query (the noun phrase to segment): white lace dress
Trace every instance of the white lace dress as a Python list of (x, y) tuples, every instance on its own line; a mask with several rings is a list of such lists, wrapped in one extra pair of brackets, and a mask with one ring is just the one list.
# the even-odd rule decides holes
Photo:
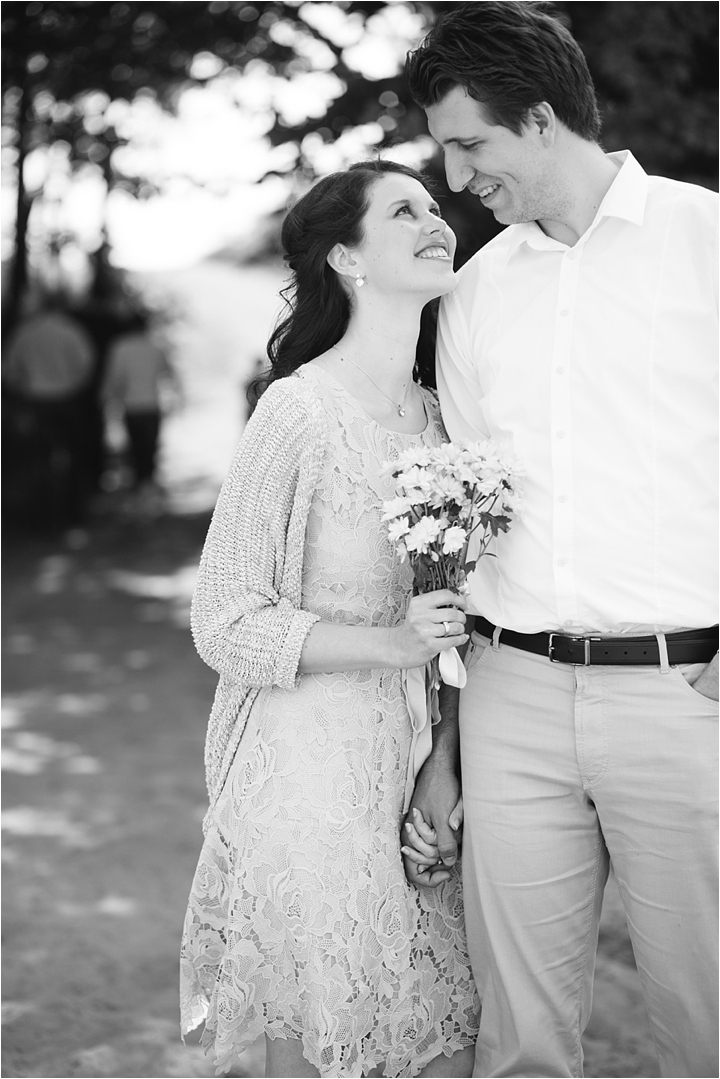
[[(305, 1055), (324, 1076), (359, 1076), (382, 1064), (387, 1076), (414, 1076), (434, 1057), (475, 1043), (479, 1009), (465, 946), (459, 872), (437, 890), (420, 892), (405, 881), (399, 835), (412, 731), (399, 670), (366, 670), (342, 674), (302, 675), (295, 690), (263, 687), (254, 703), (234, 762), (212, 815), (193, 884), (185, 925), (181, 969), (184, 1030), (205, 1017), (204, 1044), (214, 1047), (219, 1074), (236, 1065), (238, 1053), (264, 1032), (271, 1037), (302, 1037)], [(391, 479), (381, 474), (381, 465), (412, 445), (436, 445), (444, 439), (436, 398), (424, 390), (428, 425), (420, 436), (390, 432), (373, 421), (333, 377), (311, 365), (298, 374), (313, 383), (327, 415), (327, 447), (307, 524), (302, 606), (329, 622), (390, 627), (403, 619), (410, 592), (411, 570), (399, 561), (381, 521), (383, 500), (394, 496)]]

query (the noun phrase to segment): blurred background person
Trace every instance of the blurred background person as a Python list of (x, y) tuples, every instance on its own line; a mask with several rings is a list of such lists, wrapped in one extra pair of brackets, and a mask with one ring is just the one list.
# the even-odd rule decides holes
[(132, 470), (132, 489), (138, 509), (152, 509), (157, 503), (160, 493), (156, 477), (157, 457), (164, 403), (176, 403), (179, 398), (178, 382), (165, 350), (154, 341), (149, 331), (147, 317), (137, 312), (130, 319), (126, 329), (110, 344), (106, 370), (101, 389), (101, 398), (108, 412), (119, 410), (127, 433), (129, 462)]
[(10, 336), (3, 358), (3, 381), (18, 406), (26, 412), (26, 432), (31, 438), (39, 459), (41, 487), (36, 494), (36, 507), (40, 522), (50, 529), (78, 529), (84, 524), (90, 491), (88, 452), (89, 411), (88, 390), (94, 373), (95, 351), (91, 338), (77, 320), (64, 308), (62, 297), (50, 294), (42, 301), (40, 309), (24, 318)]

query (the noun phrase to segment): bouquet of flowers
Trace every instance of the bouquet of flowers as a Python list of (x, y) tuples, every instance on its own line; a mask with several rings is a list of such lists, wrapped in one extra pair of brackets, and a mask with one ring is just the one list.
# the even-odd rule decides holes
[[(510, 528), (512, 514), (519, 506), (518, 480), (522, 472), (518, 460), (504, 456), (490, 440), (473, 443), (448, 443), (436, 448), (421, 447), (403, 452), (398, 461), (386, 465), (397, 484), (397, 497), (384, 503), (384, 520), (388, 522), (388, 535), (403, 559), (409, 559), (413, 569), (415, 594), (446, 588), (459, 593), (467, 591), (467, 577), (483, 554), (493, 554), (487, 550), (492, 539)], [(430, 682), (436, 692), (441, 678), (447, 683), (463, 687), (465, 670), (455, 648), (441, 652), (430, 664)], [(472, 548), (472, 560), (467, 556)]]

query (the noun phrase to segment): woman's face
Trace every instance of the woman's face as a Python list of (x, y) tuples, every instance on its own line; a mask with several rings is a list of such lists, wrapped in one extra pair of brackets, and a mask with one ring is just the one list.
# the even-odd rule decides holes
[(454, 234), (441, 217), (438, 205), (422, 184), (407, 175), (389, 173), (376, 180), (370, 189), (368, 209), (363, 220), (363, 241), (353, 252), (360, 272), (365, 277), (368, 289), (381, 290), (385, 295), (412, 292), (430, 299), (453, 290), (457, 280), (452, 266), (456, 243)]

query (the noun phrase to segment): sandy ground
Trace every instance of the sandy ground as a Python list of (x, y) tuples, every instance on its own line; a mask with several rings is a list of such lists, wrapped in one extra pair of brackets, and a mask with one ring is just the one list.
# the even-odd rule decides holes
[[(197, 1047), (181, 1045), (177, 1021), (177, 950), (187, 894), (201, 841), (200, 822), (206, 806), (201, 746), (216, 679), (194, 653), (188, 627), (189, 600), (210, 506), (235, 444), (244, 414), (241, 389), (260, 352), (276, 301), (277, 272), (212, 265), (150, 280), (151, 288), (171, 291), (182, 317), (176, 332), (177, 358), (186, 388), (186, 407), (166, 426), (162, 467), (171, 510), (154, 519), (126, 515), (117, 496), (98, 506), (84, 547), (76, 548), (6, 529), (4, 604), (3, 902), (4, 930), (3, 1077), (189, 1077), (214, 1075), (212, 1064)], [(593, 1015), (585, 1040), (587, 1076), (654, 1076), (658, 1074), (623, 913), (611, 881), (604, 909)], [(246, 1056), (237, 1075), (262, 1076), (264, 1048), (258, 1043)]]

